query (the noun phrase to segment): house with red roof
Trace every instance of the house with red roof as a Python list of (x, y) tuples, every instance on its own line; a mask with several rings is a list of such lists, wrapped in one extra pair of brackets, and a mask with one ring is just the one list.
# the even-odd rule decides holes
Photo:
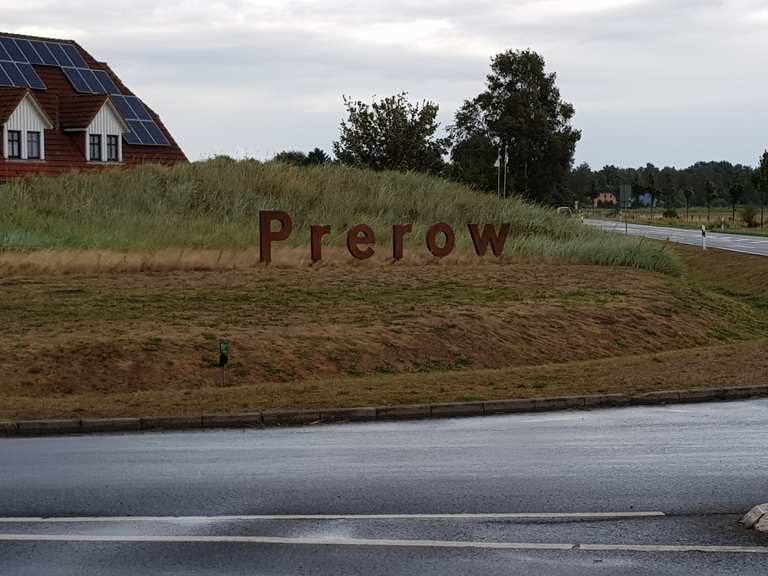
[(0, 183), (16, 177), (34, 174), (54, 175), (73, 170), (101, 169), (112, 166), (127, 166), (148, 163), (172, 164), (187, 162), (186, 157), (156, 112), (126, 87), (106, 63), (97, 61), (77, 43), (73, 41), (0, 33), (0, 131), (2, 138), (0, 149)]

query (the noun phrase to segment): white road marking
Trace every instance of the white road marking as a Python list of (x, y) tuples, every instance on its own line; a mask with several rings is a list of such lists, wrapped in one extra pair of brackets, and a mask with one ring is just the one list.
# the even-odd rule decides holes
[(214, 522), (234, 521), (319, 520), (424, 520), (443, 519), (452, 520), (475, 519), (613, 519), (655, 517), (666, 516), (662, 511), (631, 511), (629, 512), (572, 512), (550, 513), (470, 513), (448, 514), (356, 514), (326, 515), (237, 515), (215, 516), (111, 516), (83, 517), (0, 517), (0, 524), (49, 523), (85, 523), (146, 522)]
[(329, 538), (298, 538), (251, 536), (205, 536), (89, 535), (13, 534), (0, 534), (0, 541), (13, 542), (70, 542), (103, 543), (245, 543), (258, 544), (336, 546), (445, 548), (456, 549), (525, 550), (578, 551), (593, 551), (604, 552), (627, 551), (632, 552), (705, 553), (768, 554), (768, 546), (719, 546), (697, 545), (656, 545), (545, 543), (486, 542), (460, 541), (379, 539)]

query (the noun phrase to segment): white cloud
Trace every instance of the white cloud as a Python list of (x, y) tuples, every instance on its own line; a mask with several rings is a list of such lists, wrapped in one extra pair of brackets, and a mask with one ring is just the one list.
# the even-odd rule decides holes
[(576, 156), (593, 164), (684, 164), (701, 159), (725, 159), (751, 163), (765, 146), (768, 122), (764, 101), (768, 88), (768, 14), (763, 0), (462, 0), (380, 0), (361, 2), (331, 0), (255, 1), (251, 0), (187, 1), (114, 0), (94, 10), (92, 2), (32, 0), (23, 3), (0, 0), (5, 31), (76, 39), (98, 59), (107, 60), (128, 85), (160, 113), (192, 159), (211, 153), (250, 153), (266, 156), (285, 148), (329, 147), (343, 113), (341, 94), (364, 98), (407, 90), (415, 98), (440, 102), (443, 122), (448, 124), (457, 105), (481, 90), (491, 54), (510, 48), (533, 48), (545, 55), (550, 69), (557, 72), (562, 95), (576, 106), (576, 124), (585, 134)]

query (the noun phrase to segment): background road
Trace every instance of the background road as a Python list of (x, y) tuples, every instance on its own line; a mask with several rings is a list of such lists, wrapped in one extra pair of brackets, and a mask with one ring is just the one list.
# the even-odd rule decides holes
[[(633, 224), (629, 223), (626, 231), (624, 222), (592, 219), (585, 219), (584, 223), (607, 230), (623, 234), (627, 232), (632, 235), (637, 235), (660, 240), (669, 240), (674, 242), (698, 246), (702, 245), (701, 230), (695, 230)], [(728, 250), (750, 254), (768, 256), (768, 237), (718, 233), (707, 230), (707, 247)]]
[[(374, 423), (266, 430), (0, 439), (0, 574), (472, 574), (614, 574), (621, 570), (639, 574), (764, 574), (768, 559), (768, 536), (744, 530), (737, 519), (752, 506), (768, 499), (768, 399), (720, 404), (681, 405), (402, 423)], [(64, 522), (30, 517), (82, 517)], [(614, 512), (623, 517), (572, 516)], [(465, 542), (483, 542), (490, 548), (467, 548)], [(488, 515), (476, 517), (455, 516), (464, 512)], [(505, 512), (530, 515), (497, 517)], [(414, 548), (413, 540), (430, 540)]]

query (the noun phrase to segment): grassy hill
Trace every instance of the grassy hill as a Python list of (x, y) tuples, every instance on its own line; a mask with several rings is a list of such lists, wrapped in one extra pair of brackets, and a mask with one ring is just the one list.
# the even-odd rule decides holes
[[(305, 169), (270, 163), (211, 161), (170, 168), (150, 166), (139, 169), (14, 182), (0, 189), (0, 399), (0, 419), (224, 413), (262, 409), (378, 405), (651, 390), (765, 382), (768, 339), (768, 259), (609, 235), (516, 199), (500, 200), (440, 179), (413, 174), (375, 173), (335, 166)], [(454, 225), (459, 245), (470, 251), (466, 223), (512, 223), (505, 259), (458, 254), (436, 264), (422, 244), (426, 227), (440, 221)], [(296, 230), (274, 266), (258, 266), (258, 210), (284, 209), (293, 216)], [(356, 223), (368, 223), (377, 232), (379, 257), (360, 263), (344, 252), (344, 230)], [(308, 224), (332, 224), (334, 232), (322, 266), (308, 266)], [(394, 266), (388, 259), (392, 223), (414, 223), (409, 256)], [(216, 366), (219, 339), (232, 341), (231, 360), (226, 369)]]
[(414, 223), (414, 231), (409, 237), (410, 245), (422, 248), (428, 225), (443, 221), (455, 227), (459, 249), (471, 247), (465, 224), (512, 224), (505, 254), (562, 262), (626, 266), (665, 272), (679, 271), (679, 263), (669, 251), (638, 239), (611, 236), (557, 216), (553, 211), (515, 199), (501, 200), (442, 179), (412, 173), (372, 172), (340, 166), (305, 168), (253, 161), (212, 160), (173, 167), (147, 166), (132, 170), (118, 170), (15, 181), (0, 188), (0, 251), (23, 251), (45, 249), (140, 251), (176, 249), (244, 250), (258, 245), (258, 210), (283, 209), (293, 217), (295, 229), (291, 239), (281, 245), (307, 246), (309, 224), (332, 224), (332, 234), (324, 241), (342, 246), (348, 227), (363, 222), (374, 228), (382, 254), (390, 244), (393, 223)]

